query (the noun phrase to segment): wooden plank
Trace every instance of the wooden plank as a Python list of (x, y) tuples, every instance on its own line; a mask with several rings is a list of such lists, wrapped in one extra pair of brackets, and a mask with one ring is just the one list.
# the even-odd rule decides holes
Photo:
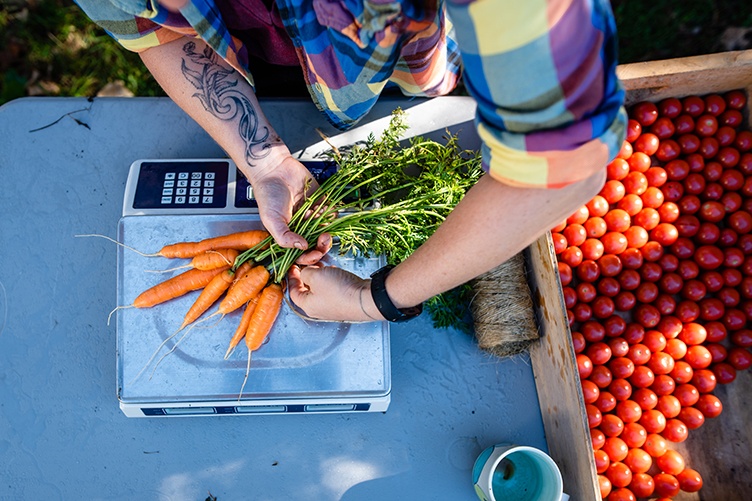
[(530, 347), (530, 353), (549, 452), (558, 465), (562, 473), (565, 490), (575, 501), (599, 501), (600, 497), (592, 448), (574, 350), (572, 345), (567, 316), (557, 270), (553, 242), (548, 232), (525, 250), (528, 280), (538, 315), (538, 324), (541, 330), (541, 339)]

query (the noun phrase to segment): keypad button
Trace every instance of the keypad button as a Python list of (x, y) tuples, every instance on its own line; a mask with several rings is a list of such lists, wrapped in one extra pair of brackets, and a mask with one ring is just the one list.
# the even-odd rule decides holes
[(200, 172), (195, 172), (191, 173), (191, 179), (199, 179), (199, 181), (202, 177), (202, 173)]
[(201, 181), (199, 180), (193, 180), (190, 182), (190, 186), (193, 187), (201, 187)]
[(191, 188), (189, 194), (192, 195), (200, 195), (200, 191), (201, 192), (200, 188)]
[(174, 180), (175, 178), (175, 173), (173, 172), (169, 172), (165, 174), (165, 180)]
[(207, 204), (211, 204), (213, 201), (213, 197), (211, 196), (204, 196), (202, 199), (202, 203)]
[(172, 197), (168, 196), (166, 197), (162, 197), (161, 199), (161, 203), (164, 204), (170, 204), (172, 201)]
[(193, 196), (189, 197), (189, 203), (192, 204), (198, 204), (199, 202), (199, 197), (197, 196)]
[(175, 203), (178, 204), (184, 204), (186, 200), (187, 199), (183, 196), (176, 196), (175, 199)]
[(212, 180), (205, 180), (204, 185), (206, 187), (214, 187), (214, 181)]
[(186, 180), (179, 180), (177, 184), (178, 187), (187, 187), (188, 185), (188, 181)]
[(205, 179), (210, 180), (214, 180), (215, 178), (215, 173), (213, 172), (207, 172), (205, 175)]
[(183, 180), (187, 180), (189, 177), (189, 173), (187, 172), (182, 172), (178, 174), (178, 179)]
[(183, 195), (183, 196), (187, 194), (187, 189), (185, 188), (177, 188), (176, 191), (176, 195)]
[(162, 190), (162, 195), (165, 196), (172, 196), (173, 194), (173, 189), (171, 188), (166, 188)]
[(214, 195), (214, 189), (212, 188), (204, 188), (203, 190), (203, 194), (206, 195)]
[(166, 180), (163, 185), (166, 188), (170, 188), (174, 187), (175, 183), (175, 181), (173, 180)]

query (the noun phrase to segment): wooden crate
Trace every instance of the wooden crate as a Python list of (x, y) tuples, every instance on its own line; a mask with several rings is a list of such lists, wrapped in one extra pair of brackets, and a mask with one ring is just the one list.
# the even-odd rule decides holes
[[(564, 478), (565, 491), (576, 501), (599, 501), (600, 497), (585, 410), (561, 289), (556, 269), (552, 239), (547, 233), (525, 251), (532, 294), (538, 306), (541, 341), (533, 345), (530, 352), (549, 451), (560, 467)], [(721, 501), (748, 500), (752, 491), (752, 469), (749, 464), (752, 451), (752, 373), (743, 370), (730, 385), (717, 387), (715, 393), (724, 404), (724, 410), (718, 418), (707, 420), (701, 428), (691, 431), (686, 442), (671, 445), (684, 454), (689, 466), (700, 471), (704, 480), (704, 488), (696, 494), (681, 493), (674, 501)], [(748, 97), (746, 116), (748, 125), (752, 126), (752, 50), (622, 65), (616, 70), (627, 92), (626, 105), (645, 100), (656, 102), (664, 98), (719, 93), (735, 89), (745, 89)]]

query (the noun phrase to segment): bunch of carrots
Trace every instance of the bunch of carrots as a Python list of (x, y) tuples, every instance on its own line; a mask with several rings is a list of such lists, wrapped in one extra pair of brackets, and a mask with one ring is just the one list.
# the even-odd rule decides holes
[[(402, 261), (428, 238), (481, 175), (480, 153), (459, 150), (456, 138), (450, 138), (446, 146), (424, 138), (413, 138), (409, 146), (403, 147), (398, 139), (407, 128), (404, 112), (398, 109), (379, 140), (372, 136), (362, 145), (358, 145), (345, 152), (333, 152), (339, 169), (300, 205), (289, 223), (290, 229), (305, 238), (312, 247), (321, 234), (327, 232), (338, 242), (340, 252), (364, 255), (383, 254), (391, 264)], [(252, 352), (258, 349), (268, 335), (279, 313), (283, 299), (282, 283), (289, 269), (303, 251), (280, 247), (265, 230), (254, 230), (165, 246), (158, 253), (142, 255), (192, 259), (190, 264), (172, 269), (191, 268), (143, 292), (129, 307), (142, 308), (150, 307), (199, 289), (204, 289), (186, 314), (181, 327), (163, 342), (149, 361), (147, 366), (166, 343), (185, 328), (194, 325), (218, 301), (217, 311), (205, 317), (201, 322), (245, 308), (240, 323), (229, 343), (226, 360), (243, 338), (248, 349), (248, 366), (243, 384), (247, 381)], [(187, 330), (170, 351), (187, 335)]]

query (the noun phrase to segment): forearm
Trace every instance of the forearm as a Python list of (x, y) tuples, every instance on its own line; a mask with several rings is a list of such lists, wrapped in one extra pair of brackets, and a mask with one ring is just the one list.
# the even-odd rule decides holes
[(486, 175), (473, 187), (434, 234), (406, 260), (394, 269), (387, 278), (386, 285), (389, 296), (397, 307), (408, 307), (422, 302), (436, 294), (458, 286), (499, 265), (529, 245), (546, 230), (556, 225), (599, 192), (605, 180), (605, 170), (584, 180), (557, 190), (536, 189), (512, 187), (496, 181)]
[(276, 166), (290, 154), (287, 147), (276, 133), (262, 112), (252, 88), (244, 78), (219, 57), (201, 40), (182, 38), (169, 43), (148, 49), (140, 54), (145, 65), (172, 100), (190, 116), (219, 144), (251, 182)]

